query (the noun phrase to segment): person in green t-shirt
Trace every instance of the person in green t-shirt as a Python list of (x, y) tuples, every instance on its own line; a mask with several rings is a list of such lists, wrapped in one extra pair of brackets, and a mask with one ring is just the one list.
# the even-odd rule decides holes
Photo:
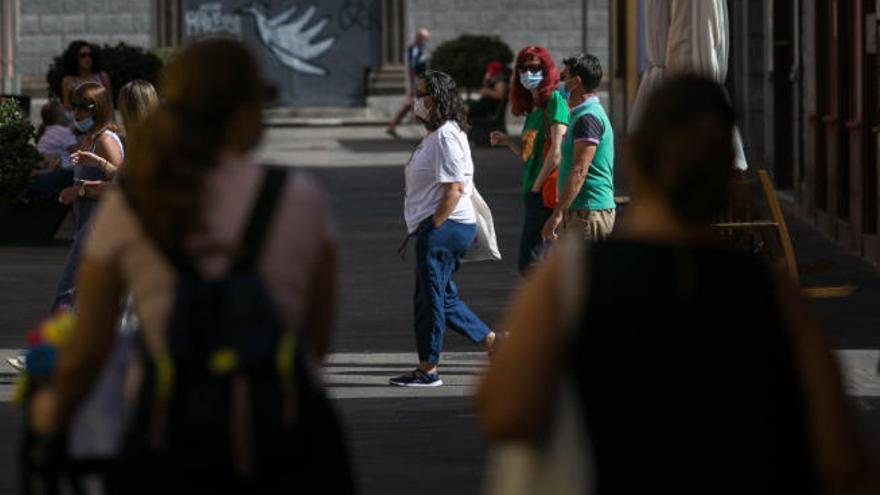
[(523, 229), (520, 241), (518, 268), (523, 275), (528, 268), (541, 259), (547, 244), (542, 239), (541, 230), (552, 213), (552, 204), (545, 204), (541, 191), (562, 157), (560, 146), (569, 122), (569, 109), (564, 99), (557, 90), (558, 76), (556, 67), (546, 48), (531, 46), (521, 50), (517, 56), (514, 71), (514, 79), (510, 92), (511, 112), (517, 116), (525, 115), (526, 119), (520, 139), (500, 132), (493, 132), (490, 136), (492, 146), (506, 146), (524, 161), (524, 171), (522, 184), (525, 215)]
[(571, 111), (569, 128), (561, 147), (562, 157), (559, 164), (558, 183), (558, 204), (543, 228), (542, 239), (549, 241), (557, 240), (557, 229), (561, 226), (564, 231), (575, 232), (586, 240), (597, 241), (607, 238), (612, 232), (616, 214), (613, 173), (614, 165), (614, 139), (612, 125), (596, 93), (602, 74), (602, 68), (597, 58), (589, 54), (580, 54), (563, 60), (564, 67), (560, 77), (560, 91), (566, 94)]

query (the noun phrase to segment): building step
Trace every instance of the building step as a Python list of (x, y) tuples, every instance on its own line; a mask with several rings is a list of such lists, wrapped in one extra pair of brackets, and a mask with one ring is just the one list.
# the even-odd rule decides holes
[(392, 66), (380, 66), (370, 71), (367, 81), (367, 95), (398, 95), (403, 93), (406, 89), (405, 78), (405, 70), (403, 66), (398, 65)]

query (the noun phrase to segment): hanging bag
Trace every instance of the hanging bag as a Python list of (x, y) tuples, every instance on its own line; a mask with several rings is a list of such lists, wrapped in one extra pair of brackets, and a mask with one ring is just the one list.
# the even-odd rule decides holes
[[(558, 173), (558, 167), (555, 167), (551, 173), (542, 185), (541, 193), (544, 206), (549, 209), (554, 209), (558, 204), (558, 193), (557, 189)], [(543, 163), (551, 149), (552, 145), (552, 137), (547, 115), (547, 109), (544, 109), (544, 129), (545, 135), (544, 140), (544, 144), (542, 152), (542, 161), (541, 165), (543, 168)]]
[(498, 261), (502, 259), (498, 246), (491, 210), (474, 185), (470, 196), (476, 219), (476, 235), (472, 244), (461, 260), (465, 262), (488, 261)]
[[(484, 494), (489, 495), (530, 495), (542, 493), (558, 495), (581, 495), (593, 493), (593, 474), (592, 453), (589, 448), (582, 410), (570, 373), (564, 373), (559, 383), (549, 430), (544, 442), (539, 445), (523, 442), (511, 442), (499, 445), (490, 452)], [(589, 289), (582, 281), (580, 275), (585, 272), (581, 269), (585, 259), (585, 243), (573, 237), (566, 237), (559, 247), (565, 260), (563, 264), (566, 268), (561, 275), (561, 306), (564, 338), (570, 341), (579, 321), (579, 307), (583, 307), (584, 297), (577, 297), (579, 285), (584, 288), (585, 295)]]

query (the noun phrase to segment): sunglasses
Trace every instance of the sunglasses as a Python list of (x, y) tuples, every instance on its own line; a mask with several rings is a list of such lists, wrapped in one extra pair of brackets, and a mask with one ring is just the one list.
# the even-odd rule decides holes
[(78, 54), (78, 55), (80, 59), (92, 58), (92, 53), (90, 52), (82, 52)]
[(73, 103), (71, 106), (74, 111), (80, 111), (84, 112), (92, 110), (95, 108), (95, 104), (88, 102), (79, 102), (77, 103)]

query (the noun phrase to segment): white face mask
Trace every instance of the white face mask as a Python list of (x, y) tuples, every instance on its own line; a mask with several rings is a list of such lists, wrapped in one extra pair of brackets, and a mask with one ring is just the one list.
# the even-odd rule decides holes
[(430, 122), (430, 113), (429, 109), (425, 105), (425, 97), (419, 97), (414, 100), (413, 108), (413, 112), (416, 117), (426, 122)]

